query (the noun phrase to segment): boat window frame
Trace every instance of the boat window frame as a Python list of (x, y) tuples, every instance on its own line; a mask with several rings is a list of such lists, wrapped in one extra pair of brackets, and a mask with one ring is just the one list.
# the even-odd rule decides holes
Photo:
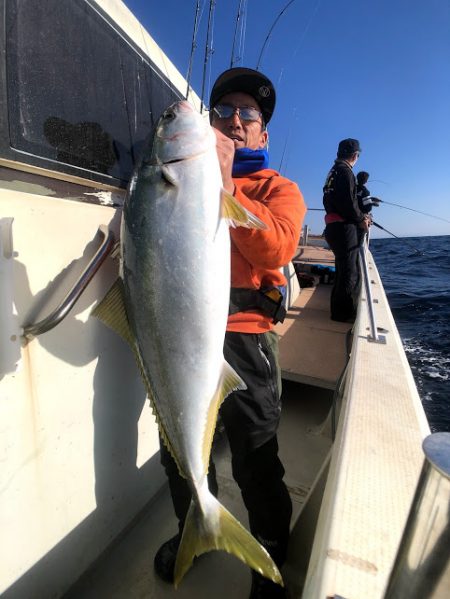
[[(7, 43), (6, 36), (6, 3), (13, 0), (0, 0), (0, 29), (4, 34), (0, 46), (0, 133), (0, 164), (2, 159), (16, 163), (14, 167), (20, 170), (30, 170), (18, 168), (20, 164), (48, 171), (53, 171), (66, 176), (69, 181), (74, 177), (92, 182), (125, 189), (130, 179), (117, 177), (78, 166), (72, 165), (12, 147), (10, 143), (10, 117), (8, 105), (8, 92), (6, 47)], [(118, 36), (129, 48), (140, 64), (145, 63), (145, 68), (151, 69), (156, 76), (175, 97), (173, 101), (183, 99), (182, 93), (158, 67), (144, 51), (121, 29), (119, 24), (101, 7), (91, 0), (72, 0), (87, 6), (88, 10), (94, 11), (94, 18), (104, 22), (105, 26), (111, 28), (114, 35)]]

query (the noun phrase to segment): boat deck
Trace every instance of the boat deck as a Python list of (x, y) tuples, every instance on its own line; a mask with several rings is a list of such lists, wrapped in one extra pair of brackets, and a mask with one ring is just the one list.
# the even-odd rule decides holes
[[(284, 322), (277, 325), (276, 330), (280, 337), (280, 361), (283, 378), (327, 389), (334, 389), (341, 373), (345, 366), (347, 355), (347, 334), (351, 328), (350, 324), (331, 321), (329, 314), (331, 284), (320, 284), (313, 287), (304, 288), (290, 309)], [(293, 263), (299, 263), (305, 272), (312, 264), (334, 265), (333, 252), (320, 247), (300, 246)]]
[[(213, 552), (201, 557), (186, 575), (177, 590), (172, 586), (158, 579), (153, 570), (153, 558), (160, 545), (176, 533), (177, 526), (167, 486), (165, 486), (131, 528), (118, 540), (86, 575), (65, 595), (65, 599), (134, 599), (140, 598), (215, 599), (229, 598), (244, 599), (248, 597), (251, 581), (250, 570), (236, 558), (223, 552)], [(286, 470), (285, 481), (289, 489), (293, 504), (293, 524), (298, 516), (319, 469), (328, 454), (331, 443), (329, 436), (322, 433), (322, 423), (326, 420), (332, 400), (332, 392), (285, 381), (283, 392), (283, 410), (279, 434), (280, 454)], [(238, 489), (231, 475), (230, 456), (226, 438), (220, 437), (214, 448), (214, 459), (217, 470), (220, 501), (248, 528), (247, 514)], [(307, 455), (307, 460), (298, 458)]]
[[(280, 360), (283, 377), (283, 409), (279, 433), (280, 455), (286, 470), (285, 481), (289, 489), (293, 504), (292, 528), (297, 520), (321, 469), (326, 461), (331, 445), (328, 422), (334, 387), (346, 362), (346, 336), (351, 326), (329, 320), (329, 303), (330, 285), (318, 285), (311, 288), (304, 288), (289, 311), (284, 323), (277, 326), (277, 331), (280, 335)], [(153, 558), (159, 546), (176, 533), (176, 523), (168, 490), (165, 486), (134, 524), (72, 589), (64, 599), (127, 599), (140, 597), (218, 599), (232, 595), (238, 599), (248, 597), (251, 581), (249, 569), (237, 559), (222, 552), (213, 552), (200, 558), (188, 573), (177, 590), (157, 578), (153, 571)], [(220, 491), (219, 499), (248, 528), (247, 513), (236, 484), (232, 477), (228, 444), (224, 437), (220, 437), (213, 449)], [(296, 262), (332, 263), (332, 255), (323, 248), (299, 248)], [(290, 586), (289, 571), (284, 571), (285, 583)]]

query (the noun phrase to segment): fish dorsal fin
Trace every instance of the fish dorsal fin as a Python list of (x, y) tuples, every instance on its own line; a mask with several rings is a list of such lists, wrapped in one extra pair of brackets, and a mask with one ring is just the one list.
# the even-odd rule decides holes
[(229, 226), (235, 227), (242, 226), (240, 227), (251, 228), (261, 230), (267, 230), (268, 226), (257, 217), (241, 205), (236, 198), (224, 189), (221, 190), (221, 204), (222, 212), (221, 210), (222, 217), (228, 222)]
[(225, 398), (232, 392), (236, 390), (245, 390), (247, 387), (244, 381), (228, 363), (224, 360), (222, 372), (217, 390), (210, 404), (207, 416), (203, 446), (203, 453), (202, 453), (204, 468), (205, 474), (208, 469), (212, 443), (219, 409)]
[(158, 411), (151, 384), (146, 372), (140, 352), (134, 335), (131, 329), (126, 309), (123, 279), (118, 278), (107, 293), (103, 299), (94, 309), (91, 314), (96, 317), (118, 334), (128, 343), (132, 350), (140, 373), (162, 438), (164, 443), (174, 459), (177, 465), (181, 475), (185, 477), (178, 459), (167, 434), (161, 417)]

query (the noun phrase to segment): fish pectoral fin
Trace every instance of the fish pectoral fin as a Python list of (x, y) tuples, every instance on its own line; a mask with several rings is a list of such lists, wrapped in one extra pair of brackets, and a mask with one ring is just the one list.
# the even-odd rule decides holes
[(114, 243), (110, 253), (110, 256), (113, 260), (114, 259), (120, 258), (121, 249), (121, 245), (120, 240), (119, 240)]
[(117, 333), (133, 348), (134, 346), (134, 337), (130, 327), (126, 310), (124, 298), (124, 287), (122, 279), (118, 278), (107, 293), (103, 299), (93, 310), (91, 314), (99, 319), (107, 326)]
[(243, 380), (240, 376), (228, 363), (229, 362), (224, 361), (222, 372), (222, 376), (220, 382), (218, 391), (221, 397), (220, 403), (232, 392), (238, 390), (246, 390), (247, 386)]
[(174, 170), (175, 169), (171, 169), (170, 164), (165, 164), (161, 166), (161, 175), (164, 180), (170, 185), (174, 186), (178, 186), (178, 179)]
[(245, 390), (247, 387), (244, 381), (228, 363), (224, 361), (222, 372), (217, 390), (210, 403), (206, 423), (204, 437), (202, 459), (203, 459), (204, 471), (206, 473), (209, 466), (209, 459), (219, 410), (222, 403), (227, 396), (232, 392), (238, 390)]
[(240, 227), (251, 228), (261, 230), (267, 230), (269, 227), (262, 221), (239, 203), (235, 197), (224, 189), (221, 189), (221, 197), (222, 217), (228, 222), (229, 226), (235, 227), (242, 226)]
[(225, 509), (215, 497), (208, 492), (207, 500), (202, 502), (201, 508), (192, 501), (187, 515), (182, 537), (175, 564), (174, 579), (176, 588), (192, 564), (195, 557), (213, 550), (223, 550), (235, 556), (250, 567), (272, 581), (284, 587), (280, 572), (267, 551), (239, 522), (229, 511)]

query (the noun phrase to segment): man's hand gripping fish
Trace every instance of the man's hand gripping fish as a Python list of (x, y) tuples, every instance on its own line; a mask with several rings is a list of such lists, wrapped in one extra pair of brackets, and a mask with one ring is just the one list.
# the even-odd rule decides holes
[(266, 225), (240, 205), (235, 198), (223, 190), (214, 132), (207, 121), (184, 100), (174, 104), (165, 111), (157, 126), (151, 150), (147, 152), (131, 180), (123, 214), (121, 239), (122, 275), (104, 299), (94, 310), (94, 314), (122, 335), (132, 347), (141, 370), (163, 439), (191, 488), (193, 499), (187, 516), (175, 567), (175, 587), (193, 563), (194, 557), (215, 549), (229, 551), (262, 575), (283, 585), (280, 573), (268, 553), (254, 538), (220, 503), (208, 490), (207, 473), (212, 443), (219, 407), (228, 394), (234, 390), (246, 388), (245, 383), (223, 358), (223, 346), (228, 314), (230, 287), (230, 248), (229, 225), (266, 230)]

